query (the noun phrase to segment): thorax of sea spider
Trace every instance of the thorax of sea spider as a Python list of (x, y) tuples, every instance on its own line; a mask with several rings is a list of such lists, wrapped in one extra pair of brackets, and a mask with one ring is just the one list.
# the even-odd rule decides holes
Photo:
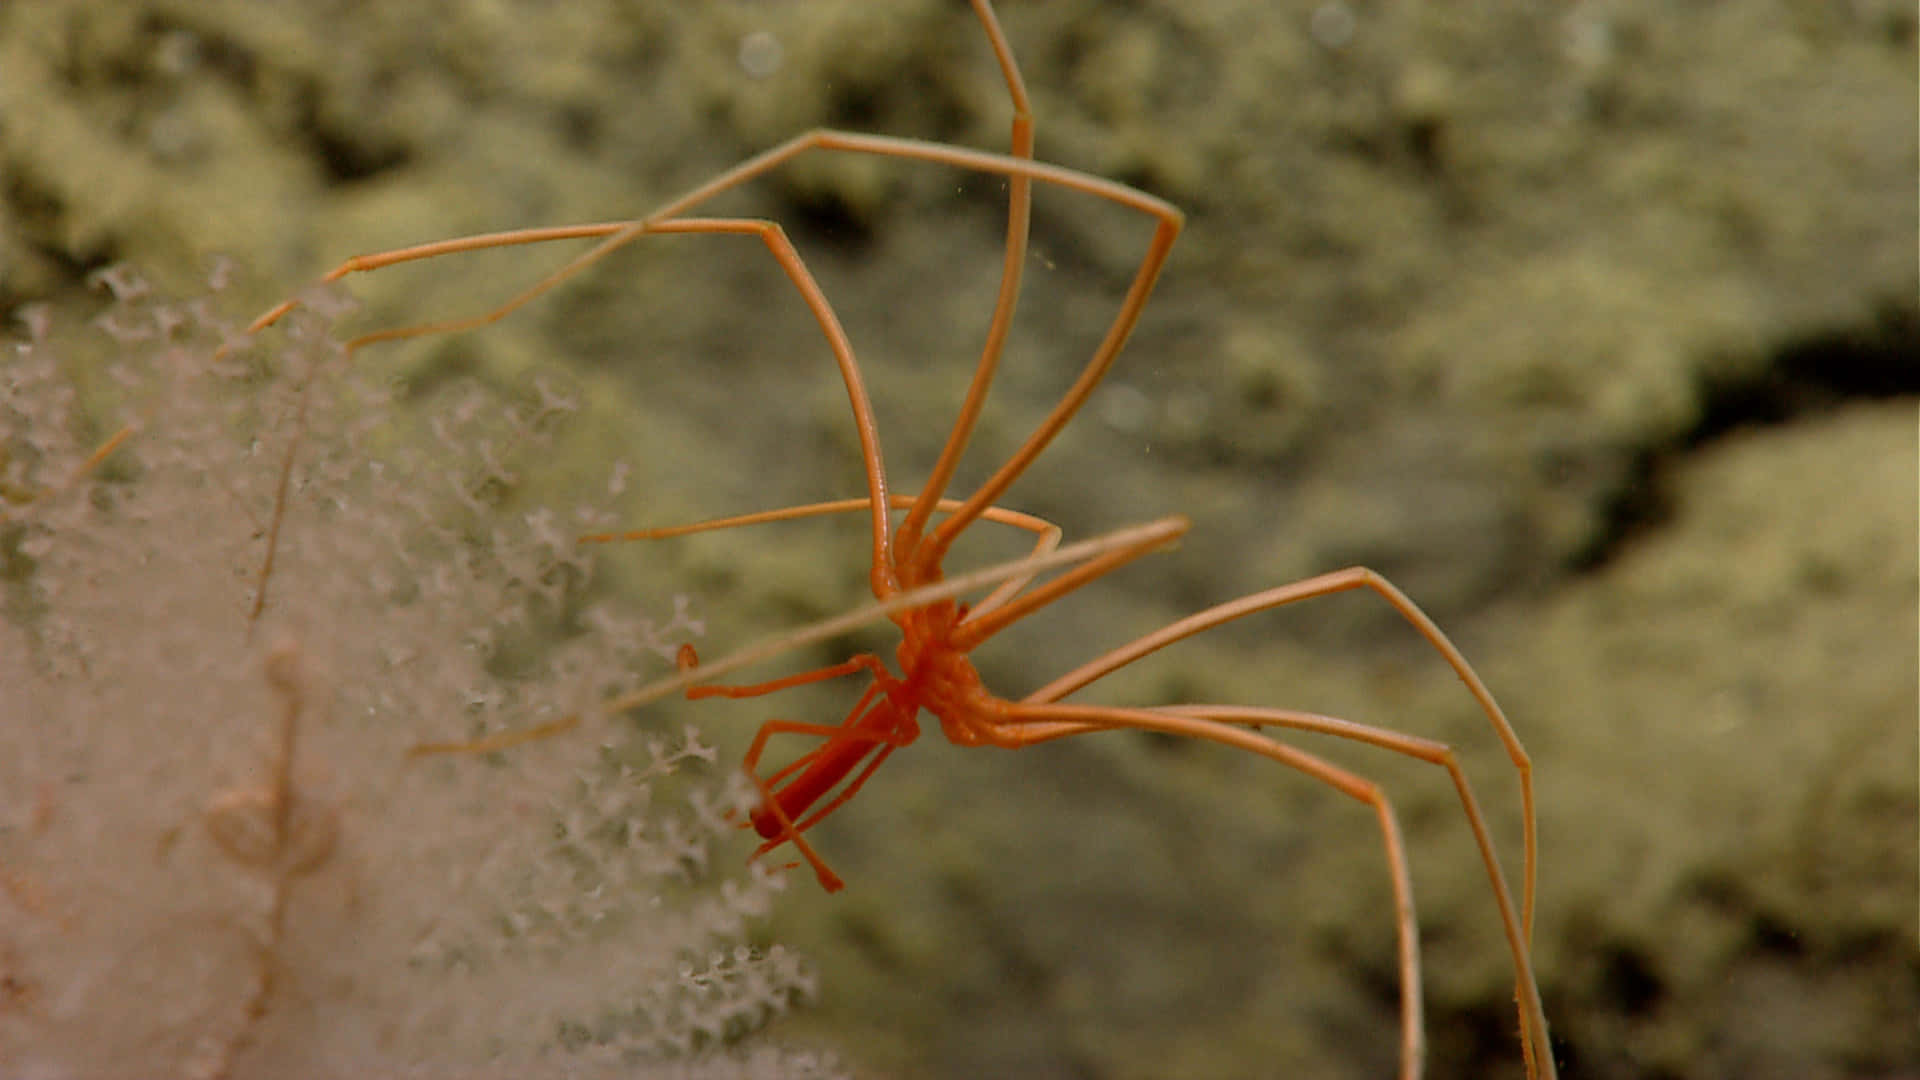
[(967, 615), (968, 607), (950, 599), (903, 611), (895, 620), (903, 635), (895, 655), (902, 674), (900, 685), (888, 695), (901, 706), (922, 708), (936, 716), (949, 740), (959, 745), (977, 745), (991, 741), (981, 713), (994, 699), (984, 686), (974, 665), (953, 637)]

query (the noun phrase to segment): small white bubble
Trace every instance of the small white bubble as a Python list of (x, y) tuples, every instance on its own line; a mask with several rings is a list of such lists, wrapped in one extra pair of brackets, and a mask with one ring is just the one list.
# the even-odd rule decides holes
[(1356, 19), (1351, 9), (1344, 3), (1330, 2), (1319, 5), (1310, 16), (1309, 31), (1315, 42), (1325, 48), (1338, 51), (1351, 43), (1356, 30)]
[(754, 31), (744, 36), (740, 43), (737, 56), (739, 65), (751, 78), (762, 79), (772, 76), (779, 70), (784, 60), (784, 50), (778, 39), (771, 33), (764, 31)]

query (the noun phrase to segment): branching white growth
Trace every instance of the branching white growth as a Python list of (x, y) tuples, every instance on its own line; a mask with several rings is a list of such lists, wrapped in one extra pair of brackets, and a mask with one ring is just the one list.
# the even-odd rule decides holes
[[(212, 303), (167, 303), (124, 270), (100, 276), (117, 297), (98, 326), (108, 340), (104, 380), (37, 315), (6, 358), (0, 395), (0, 1057), (9, 1075), (181, 1077), (467, 1075), (829, 1075), (832, 1066), (805, 1054), (733, 1047), (813, 985), (795, 956), (740, 944), (782, 886), (780, 876), (707, 855), (748, 793), (695, 731), (644, 735), (609, 765), (601, 746), (559, 741), (481, 769), (407, 760), (405, 751), (456, 717), (469, 731), (499, 731), (569, 713), (658, 672), (699, 624), (682, 601), (664, 622), (586, 602), (594, 564), (555, 512), (500, 505), (524, 458), (573, 404), (550, 384), (518, 404), (472, 389), (436, 406), (424, 440), (409, 438), (384, 389), (356, 380), (327, 333), (337, 301), (308, 295), (287, 330), (250, 345)], [(522, 660), (540, 634), (562, 638), (512, 680), (493, 670), (510, 649)], [(102, 456), (99, 433), (121, 424), (132, 433)]]

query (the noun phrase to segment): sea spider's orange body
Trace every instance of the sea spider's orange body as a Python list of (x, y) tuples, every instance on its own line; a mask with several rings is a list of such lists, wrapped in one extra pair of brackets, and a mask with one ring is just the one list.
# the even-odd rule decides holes
[[(936, 717), (950, 742), (972, 746), (995, 743), (992, 713), (1002, 702), (988, 691), (956, 636), (969, 608), (953, 600), (944, 600), (898, 612), (891, 617), (903, 635), (895, 653), (901, 675), (893, 676), (875, 654), (863, 654), (825, 671), (835, 674), (866, 670), (874, 680), (843, 723), (831, 731), (823, 744), (761, 782), (763, 801), (749, 816), (753, 828), (766, 842), (761, 852), (794, 840), (829, 892), (844, 885), (799, 835), (847, 801), (887, 756), (914, 741), (921, 734), (917, 716), (923, 710)], [(694, 687), (688, 696), (753, 696), (794, 685), (789, 680), (746, 687)], [(809, 817), (807, 811), (859, 769), (854, 781), (822, 810)], [(749, 752), (745, 765), (753, 774), (766, 741), (761, 738)], [(696, 662), (690, 647), (682, 649), (682, 665), (690, 669)], [(777, 724), (768, 734), (813, 727)]]
[[(755, 513), (689, 525), (583, 537), (583, 541), (651, 539), (834, 513), (866, 513), (870, 522), (870, 578), (876, 605), (704, 664), (684, 647), (678, 674), (601, 703), (597, 716), (613, 716), (682, 690), (692, 697), (752, 697), (863, 672), (872, 681), (839, 725), (772, 720), (761, 727), (744, 761), (762, 799), (749, 816), (766, 849), (792, 842), (830, 892), (842, 884), (808, 843), (804, 833), (851, 798), (887, 757), (919, 736), (918, 712), (930, 712), (955, 744), (1015, 748), (1098, 731), (1133, 729), (1213, 742), (1262, 756), (1358, 800), (1375, 814), (1392, 880), (1401, 987), (1401, 1077), (1412, 1080), (1423, 1072), (1424, 1028), (1415, 914), (1405, 844), (1391, 802), (1378, 784), (1269, 734), (1300, 731), (1334, 736), (1433, 764), (1447, 772), (1473, 834), (1511, 955), (1523, 1055), (1530, 1080), (1553, 1080), (1556, 1073), (1531, 960), (1537, 850), (1531, 760), (1490, 691), (1436, 624), (1388, 580), (1361, 566), (1330, 572), (1217, 604), (1101, 654), (1017, 700), (1001, 698), (984, 686), (968, 656), (973, 649), (1024, 616), (1181, 537), (1189, 524), (1178, 515), (1062, 547), (1058, 526), (999, 505), (1003, 496), (1083, 406), (1129, 339), (1185, 220), (1177, 207), (1133, 187), (1035, 160), (1033, 120), (1023, 79), (989, 0), (969, 0), (994, 52), (1013, 107), (1010, 149), (998, 154), (924, 141), (833, 130), (814, 130), (757, 155), (639, 219), (510, 231), (452, 239), (350, 259), (325, 276), (328, 281), (390, 265), (485, 249), (583, 239), (597, 244), (506, 302), (477, 316), (374, 331), (347, 342), (348, 353), (374, 343), (472, 329), (496, 321), (626, 245), (659, 234), (737, 235), (760, 239), (806, 304), (832, 352), (852, 410), (867, 487), (863, 497)], [(827, 151), (935, 164), (1006, 179), (1009, 220), (1001, 282), (979, 361), (941, 454), (916, 495), (891, 493), (865, 380), (833, 306), (778, 223), (759, 219), (699, 216), (698, 207), (805, 154)], [(1391, 607), (1439, 654), (1472, 696), (1505, 750), (1518, 777), (1523, 825), (1520, 903), (1515, 905), (1478, 800), (1451, 746), (1408, 732), (1285, 708), (1195, 703), (1116, 707), (1069, 703), (1068, 695), (1181, 639), (1256, 613), (1349, 591), (1367, 593)], [(1072, 385), (1010, 458), (964, 500), (945, 497), (994, 377), (1018, 300), (1035, 182), (1116, 204), (1151, 220), (1153, 232), (1106, 334)], [(871, 652), (834, 665), (752, 685), (716, 685), (719, 676), (883, 616), (901, 629), (897, 676)], [(1037, 543), (1027, 559), (946, 579), (942, 559), (960, 534), (982, 519), (1032, 533)], [(492, 751), (580, 726), (581, 717), (473, 741), (419, 745), (415, 753)], [(783, 735), (819, 740), (818, 745), (764, 779), (757, 768), (770, 739)], [(274, 323), (300, 302), (289, 299), (255, 320), (254, 332)], [(969, 607), (957, 598), (988, 586), (992, 594)], [(268, 567), (279, 522), (279, 508), (268, 532)]]
[(970, 658), (954, 643), (954, 633), (966, 612), (957, 602), (949, 600), (906, 612), (896, 621), (904, 636), (895, 653), (902, 675), (897, 692), (886, 695), (904, 705), (916, 703), (939, 720), (950, 740), (960, 745), (977, 745), (982, 741), (970, 733), (969, 713), (993, 702)]

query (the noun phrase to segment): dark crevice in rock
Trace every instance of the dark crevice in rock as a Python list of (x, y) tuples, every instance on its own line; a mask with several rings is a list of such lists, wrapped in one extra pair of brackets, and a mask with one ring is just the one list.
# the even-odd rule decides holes
[(1863, 324), (1818, 330), (1780, 345), (1767, 362), (1745, 377), (1708, 386), (1697, 424), (1670, 442), (1635, 453), (1604, 511), (1605, 524), (1596, 533), (1593, 543), (1575, 556), (1574, 570), (1588, 571), (1610, 563), (1637, 539), (1660, 528), (1675, 512), (1666, 476), (1674, 465), (1735, 431), (1789, 424), (1830, 413), (1853, 403), (1920, 397), (1920, 308), (1888, 302)]

